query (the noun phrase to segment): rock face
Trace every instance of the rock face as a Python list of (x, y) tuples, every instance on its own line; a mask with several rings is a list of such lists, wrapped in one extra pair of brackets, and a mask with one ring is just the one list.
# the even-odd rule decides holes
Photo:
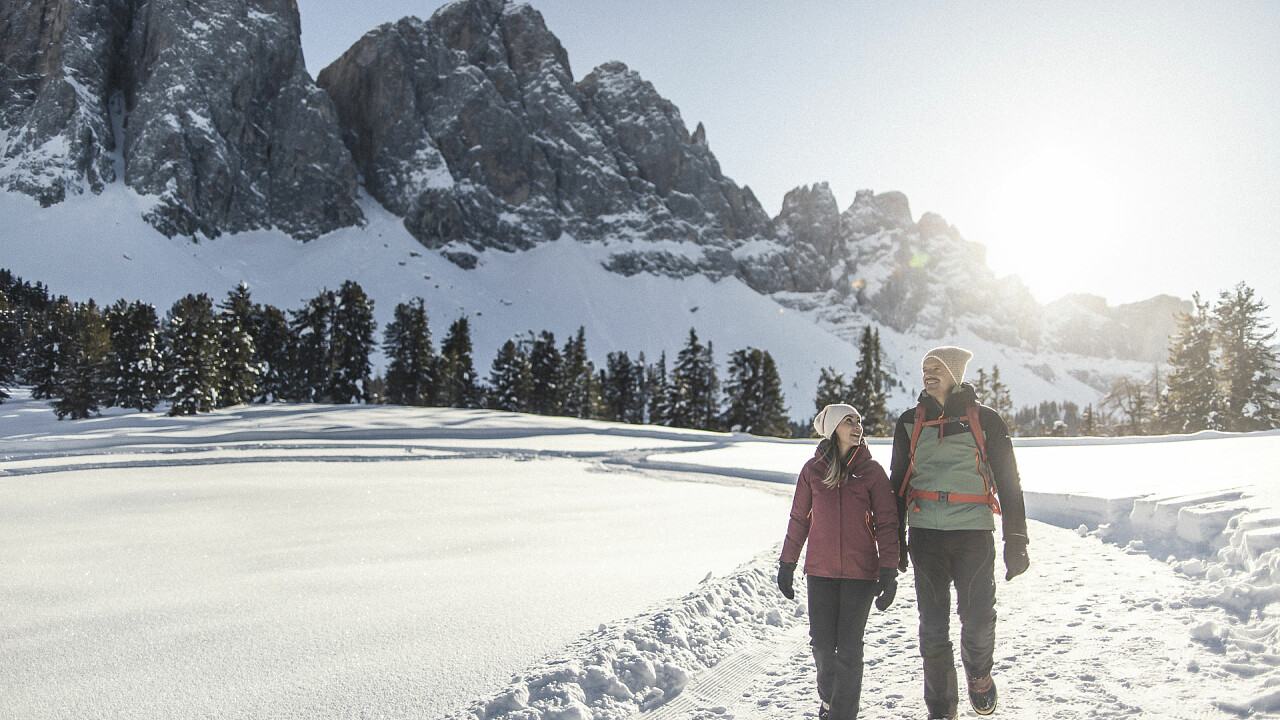
[(117, 178), (111, 152), (117, 149), (108, 104), (120, 73), (118, 50), (127, 32), (130, 10), (127, 0), (32, 0), (25, 2), (6, 2), (0, 5), (0, 136), (0, 186), (33, 196), (46, 206), (62, 201), (68, 193), (80, 193), (86, 186), (95, 193)]
[(1169, 336), (1176, 331), (1179, 315), (1193, 310), (1191, 302), (1168, 295), (1161, 295), (1140, 302), (1111, 307), (1103, 297), (1074, 293), (1046, 305), (1046, 332), (1055, 350), (1097, 357), (1114, 357), (1160, 363), (1168, 359)]
[(303, 62), (297, 6), (292, 0), (148, 0), (137, 7), (127, 45), (127, 79), (128, 115), (125, 124), (125, 180), (132, 188), (160, 199), (147, 218), (165, 234), (218, 234), (274, 226), (305, 240), (363, 218), (355, 201), (358, 177), (341, 143), (332, 104), (310, 79)]
[[(319, 75), (318, 82), (334, 98), (346, 141), (371, 195), (405, 219), (406, 227), (429, 248), (458, 243), (475, 249), (518, 250), (568, 234), (581, 241), (616, 237), (649, 240), (680, 240), (725, 250), (736, 240), (769, 233), (770, 221), (752, 194), (724, 178), (700, 128), (691, 136), (674, 106), (622, 63), (606, 63), (575, 84), (566, 52), (533, 7), (496, 0), (471, 0), (447, 5), (426, 21), (410, 18), (374, 29)], [(621, 256), (616, 265), (621, 272), (650, 269), (658, 256)], [(693, 263), (694, 267), (732, 272), (723, 257)]]
[(826, 183), (790, 191), (775, 222), (779, 245), (742, 261), (755, 285), (779, 293), (795, 305), (806, 308), (826, 307), (828, 317), (838, 318), (842, 311), (871, 318), (894, 329), (937, 338), (964, 328), (990, 340), (1014, 346), (1036, 347), (1041, 339), (1042, 308), (1017, 278), (998, 279), (986, 264), (984, 246), (966, 241), (953, 226), (931, 212), (913, 222), (907, 198), (898, 192), (875, 194), (868, 190), (859, 191), (851, 205), (841, 213)]
[(304, 240), (360, 221), (355, 168), (340, 140), (333, 105), (311, 80), (303, 65), (296, 5), (290, 0), (40, 0), (30, 3), (7, 3), (0, 11), (0, 49), (6, 60), (0, 83), (0, 121), (4, 129), (4, 164), (0, 171), (5, 187), (32, 195), (47, 205), (87, 188), (95, 193), (117, 178), (117, 158), (127, 185), (157, 199), (146, 218), (164, 234), (206, 234), (276, 227)]

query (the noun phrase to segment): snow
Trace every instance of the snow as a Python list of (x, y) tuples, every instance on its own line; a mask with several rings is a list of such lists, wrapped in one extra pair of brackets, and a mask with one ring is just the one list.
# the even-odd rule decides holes
[[(628, 718), (707, 720), (814, 716), (816, 703), (802, 598), (787, 602), (772, 584), (795, 472), (812, 451), (812, 442), (469, 410), (291, 405), (237, 407), (187, 419), (114, 410), (90, 421), (62, 422), (20, 388), (0, 409), (0, 544), (7, 550), (0, 578), (0, 717), (275, 717)], [(1117, 441), (1019, 441), (1018, 457), (1029, 500), (1032, 571), (1008, 583), (998, 577), (1000, 622), (995, 671), (1004, 717), (1280, 717), (1280, 626), (1275, 616), (1280, 597), (1280, 434)], [(901, 577), (896, 604), (869, 623), (863, 709), (871, 717), (912, 718), (923, 716), (910, 573)], [(887, 464), (888, 444), (875, 442), (872, 453)]]
[[(22, 397), (0, 408), (3, 501), (0, 534), (9, 568), (0, 583), (6, 613), (0, 631), (6, 650), (0, 684), (0, 717), (349, 716), (385, 706), (401, 716), (437, 716), (591, 628), (683, 592), (711, 572), (725, 574), (741, 562), (741, 547), (768, 547), (788, 499), (775, 492), (669, 479), (657, 474), (600, 467), (599, 435), (560, 435), (567, 423), (529, 423), (526, 417), (463, 411), (406, 411), (396, 432), (381, 433), (388, 414), (357, 409), (244, 408), (189, 422), (155, 415), (119, 415), (86, 423), (80, 445), (65, 434), (79, 424), (43, 422), (47, 434), (24, 422), (45, 411)], [(462, 428), (481, 444), (444, 452), (427, 447), (452, 428)], [(559, 449), (534, 453), (524, 442), (533, 429)], [(642, 428), (634, 441), (610, 445), (627, 451), (655, 445)], [(591, 450), (593, 457), (580, 462), (558, 454)], [(494, 451), (503, 435), (513, 442), (505, 452)]]

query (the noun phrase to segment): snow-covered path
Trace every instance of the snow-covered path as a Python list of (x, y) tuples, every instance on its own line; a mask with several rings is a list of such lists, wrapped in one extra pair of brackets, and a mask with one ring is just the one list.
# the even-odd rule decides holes
[[(1196, 616), (1182, 602), (1190, 581), (1165, 565), (1063, 529), (1032, 522), (1030, 530), (1034, 538), (1032, 571), (1010, 582), (998, 581), (998, 641), (994, 673), (1000, 688), (1001, 717), (1077, 719), (1116, 717), (1222, 718), (1234, 717), (1214, 708), (1205, 685), (1223, 681), (1200, 674), (1196, 658), (1204, 651), (1189, 638), (1188, 627)], [(759, 720), (816, 716), (817, 701), (805, 622), (763, 644), (771, 651), (744, 664), (753, 672), (748, 682), (739, 681), (723, 692), (704, 692), (698, 677), (691, 682), (680, 711), (660, 710), (636, 716), (653, 720)], [(909, 572), (900, 584), (898, 600), (886, 613), (873, 610), (867, 633), (862, 716), (870, 718), (924, 718), (914, 598)], [(754, 647), (741, 655), (761, 654)], [(974, 715), (964, 704), (960, 714)]]

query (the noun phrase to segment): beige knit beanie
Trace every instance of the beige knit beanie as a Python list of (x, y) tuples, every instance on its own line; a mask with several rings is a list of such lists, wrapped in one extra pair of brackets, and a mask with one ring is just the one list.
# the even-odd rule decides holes
[(823, 408), (814, 418), (813, 425), (816, 431), (824, 438), (831, 438), (833, 432), (844, 418), (850, 415), (861, 416), (853, 406), (846, 404), (830, 404)]
[(973, 353), (965, 349), (953, 346), (943, 346), (930, 350), (925, 355), (923, 359), (934, 358), (941, 362), (952, 376), (957, 385), (963, 382), (968, 361), (973, 357)]

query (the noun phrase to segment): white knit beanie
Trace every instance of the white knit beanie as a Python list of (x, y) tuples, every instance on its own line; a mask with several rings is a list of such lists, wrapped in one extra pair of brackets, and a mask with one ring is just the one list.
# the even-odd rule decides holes
[(823, 408), (814, 418), (813, 425), (816, 431), (824, 438), (830, 438), (837, 427), (844, 418), (850, 415), (860, 415), (853, 406), (846, 404), (830, 404)]
[(929, 350), (923, 359), (935, 358), (945, 366), (957, 385), (963, 382), (968, 361), (973, 357), (973, 353), (965, 349), (953, 346), (944, 346)]

